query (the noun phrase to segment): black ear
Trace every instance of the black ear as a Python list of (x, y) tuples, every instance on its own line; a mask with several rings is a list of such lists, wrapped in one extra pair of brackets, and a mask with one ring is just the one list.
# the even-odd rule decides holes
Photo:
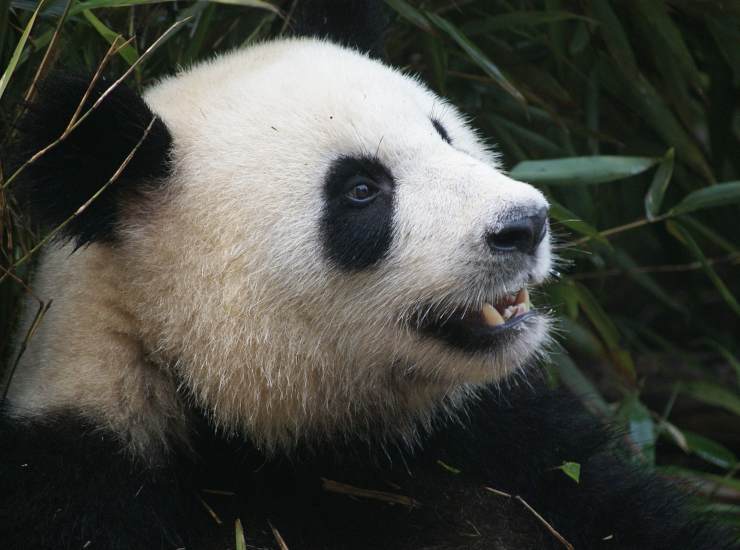
[[(169, 171), (169, 154), (172, 140), (166, 125), (155, 116), (140, 96), (120, 83), (78, 126), (61, 141), (25, 168), (11, 188), (21, 204), (28, 206), (33, 221), (49, 228), (58, 226), (77, 213), (61, 232), (64, 237), (76, 240), (78, 246), (94, 241), (114, 241), (116, 224), (122, 202), (136, 195), (142, 188), (162, 184)], [(90, 79), (55, 74), (42, 83), (36, 98), (21, 121), (16, 164), (20, 165), (61, 136), (65, 130), (89, 87)], [(112, 84), (111, 80), (101, 76), (92, 88), (80, 112), (84, 114)], [(121, 174), (85, 209), (78, 213), (78, 209), (107, 183), (142, 139), (153, 119), (152, 127)]]
[(298, 0), (293, 28), (298, 36), (314, 36), (328, 39), (336, 43), (355, 48), (361, 51), (370, 53), (373, 57), (383, 57), (383, 40), (387, 25), (387, 19), (383, 0)]

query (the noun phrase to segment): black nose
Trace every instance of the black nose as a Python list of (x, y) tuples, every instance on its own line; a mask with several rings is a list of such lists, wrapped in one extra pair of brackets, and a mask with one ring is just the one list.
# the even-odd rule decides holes
[(528, 254), (533, 254), (544, 237), (546, 230), (547, 214), (548, 210), (545, 206), (537, 210), (523, 213), (508, 221), (496, 231), (488, 233), (486, 240), (491, 250), (496, 253), (506, 253), (516, 251)]

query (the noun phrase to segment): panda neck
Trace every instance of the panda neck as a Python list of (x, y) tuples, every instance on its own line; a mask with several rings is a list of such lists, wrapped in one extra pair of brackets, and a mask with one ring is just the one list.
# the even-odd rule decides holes
[(21, 356), (9, 387), (6, 408), (16, 416), (29, 418), (65, 413), (77, 414), (119, 435), (125, 446), (134, 455), (153, 456), (169, 448), (174, 439), (186, 439), (186, 413), (178, 397), (176, 383), (165, 369), (150, 360), (139, 338), (136, 320), (129, 308), (130, 297), (126, 291), (127, 271), (111, 246), (94, 243), (76, 251), (71, 244), (47, 248), (42, 256), (33, 289), (42, 301), (51, 304), (30, 338), (26, 338), (39, 306), (37, 302), (28, 301), (16, 338), (15, 353), (21, 352), (21, 342), (27, 339), (27, 346)]

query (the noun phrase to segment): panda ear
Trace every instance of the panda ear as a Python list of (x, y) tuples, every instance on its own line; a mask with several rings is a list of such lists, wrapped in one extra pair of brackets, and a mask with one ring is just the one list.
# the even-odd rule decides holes
[(342, 45), (352, 47), (376, 57), (383, 57), (383, 43), (388, 20), (383, 0), (298, 0), (293, 28), (297, 35), (325, 38)]
[[(62, 236), (76, 241), (79, 246), (95, 241), (115, 241), (115, 230), (122, 203), (148, 188), (162, 184), (169, 171), (169, 156), (172, 140), (166, 125), (153, 114), (142, 98), (123, 84), (119, 84), (65, 137), (33, 162), (27, 165), (11, 188), (21, 204), (29, 209), (33, 221), (47, 227), (57, 227), (67, 222), (61, 232)], [(19, 126), (20, 137), (16, 164), (21, 164), (62, 136), (84, 97), (89, 94), (78, 114), (84, 115), (114, 82), (101, 76), (91, 88), (89, 78), (55, 74), (40, 85), (36, 99), (29, 106)], [(84, 210), (79, 209), (109, 182), (135, 149), (133, 155), (120, 173)]]

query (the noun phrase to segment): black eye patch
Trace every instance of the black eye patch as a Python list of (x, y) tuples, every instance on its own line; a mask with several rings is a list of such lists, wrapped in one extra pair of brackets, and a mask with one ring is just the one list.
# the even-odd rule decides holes
[(443, 140), (449, 144), (451, 144), (451, 140), (447, 131), (438, 120), (432, 118), (431, 120), (432, 124), (439, 135)]
[[(334, 265), (348, 271), (356, 271), (377, 264), (387, 253), (392, 242), (395, 187), (391, 173), (375, 158), (368, 156), (343, 156), (334, 161), (326, 176), (324, 187), (324, 209), (321, 221), (321, 228), (325, 253)], [(372, 187), (374, 195), (371, 201), (359, 201), (353, 198), (353, 192), (358, 182), (365, 182)]]

